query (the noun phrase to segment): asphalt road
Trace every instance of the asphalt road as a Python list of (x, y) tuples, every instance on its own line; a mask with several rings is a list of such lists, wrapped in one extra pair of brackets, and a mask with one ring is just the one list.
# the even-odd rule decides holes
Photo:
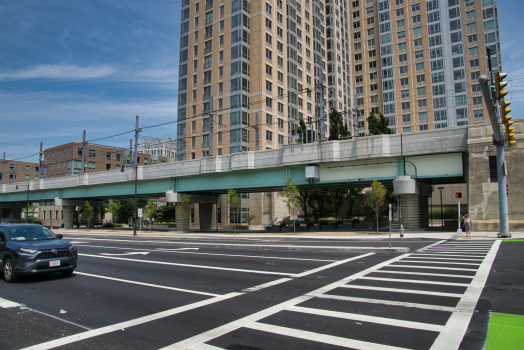
[[(457, 349), (463, 340), (466, 348), (476, 348), (487, 329), (486, 323), (474, 317), (469, 330), (469, 324), (500, 245), (500, 241), (479, 241), (401, 242), (413, 251), (408, 254), (366, 254), (264, 249), (175, 248), (161, 240), (144, 243), (131, 239), (106, 241), (78, 238), (79, 266), (74, 275), (68, 278), (53, 274), (22, 278), (18, 284), (0, 283), (0, 349), (7, 349), (233, 349), (421, 349)], [(316, 240), (291, 242), (297, 244), (319, 244)], [(350, 242), (361, 244), (368, 247), (370, 242)], [(389, 242), (373, 242), (374, 246)]]

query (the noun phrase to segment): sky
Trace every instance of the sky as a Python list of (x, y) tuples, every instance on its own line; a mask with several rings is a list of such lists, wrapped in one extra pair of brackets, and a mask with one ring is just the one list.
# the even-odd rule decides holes
[[(39, 151), (40, 141), (47, 148), (74, 141), (81, 142), (83, 129), (87, 131), (87, 141), (107, 137), (134, 129), (136, 115), (140, 116), (140, 127), (176, 121), (177, 105), (178, 64), (181, 0), (119, 1), (79, 0), (20, 0), (14, 1), (0, 0), (0, 112), (0, 158), (5, 151), (7, 159), (17, 159), (32, 155)], [(498, 0), (503, 71), (508, 73), (508, 89), (514, 118), (522, 117), (524, 112), (524, 36), (520, 27), (521, 15), (524, 11), (524, 0)], [(160, 127), (144, 129), (143, 137), (176, 137), (176, 124), (171, 124)], [(93, 142), (118, 147), (127, 147), (134, 134), (130, 133), (121, 136)], [(23, 159), (37, 162), (37, 155)]]

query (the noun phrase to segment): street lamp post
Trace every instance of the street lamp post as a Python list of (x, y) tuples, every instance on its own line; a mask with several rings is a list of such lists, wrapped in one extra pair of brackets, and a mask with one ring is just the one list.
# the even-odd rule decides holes
[(444, 227), (443, 220), (443, 209), (442, 196), (442, 192), (444, 188), (445, 187), (438, 187), (438, 188), (440, 192), (441, 211), (441, 227)]

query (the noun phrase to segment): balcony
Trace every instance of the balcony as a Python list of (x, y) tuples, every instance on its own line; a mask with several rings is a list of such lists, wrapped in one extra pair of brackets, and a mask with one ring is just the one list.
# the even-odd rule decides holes
[(409, 95), (407, 96), (402, 96), (401, 99), (402, 101), (406, 101), (410, 100), (410, 96)]
[(417, 86), (425, 85), (427, 83), (424, 81), (419, 81), (421, 82), (417, 82)]
[(203, 82), (204, 86), (206, 84), (210, 84), (212, 79), (211, 78), (211, 77), (207, 78), (204, 78)]

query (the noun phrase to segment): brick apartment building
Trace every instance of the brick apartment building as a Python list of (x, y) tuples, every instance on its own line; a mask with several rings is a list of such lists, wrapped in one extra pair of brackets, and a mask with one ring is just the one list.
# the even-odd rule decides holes
[[(0, 183), (4, 184), (34, 180), (39, 180), (39, 167), (38, 163), (13, 160), (5, 159), (7, 160), (1, 160), (2, 166), (0, 176)], [(3, 180), (5, 175), (5, 181)]]

